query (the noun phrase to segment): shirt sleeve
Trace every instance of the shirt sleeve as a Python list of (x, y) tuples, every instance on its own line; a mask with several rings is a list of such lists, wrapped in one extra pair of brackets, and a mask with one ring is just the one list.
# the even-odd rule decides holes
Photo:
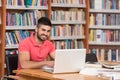
[(50, 42), (50, 52), (48, 53), (51, 53), (55, 51), (55, 47), (52, 42), (51, 44)]
[(20, 43), (19, 42), (18, 51), (19, 53), (23, 51), (29, 52), (29, 45), (27, 45), (24, 41)]

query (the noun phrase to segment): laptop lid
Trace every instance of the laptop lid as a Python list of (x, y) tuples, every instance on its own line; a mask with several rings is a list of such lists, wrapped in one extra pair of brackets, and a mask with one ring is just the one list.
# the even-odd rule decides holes
[(59, 50), (59, 49), (55, 51), (55, 60), (53, 73), (64, 73), (75, 72), (79, 72), (81, 68), (83, 68), (85, 64), (86, 50), (87, 49), (63, 49)]

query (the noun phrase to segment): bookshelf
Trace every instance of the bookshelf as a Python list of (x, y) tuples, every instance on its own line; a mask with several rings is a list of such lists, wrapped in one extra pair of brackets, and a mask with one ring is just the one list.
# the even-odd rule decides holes
[(5, 41), (4, 43), (5, 39), (4, 41), (5, 37), (4, 34), (5, 36), (5, 27), (6, 23), (5, 25), (6, 21), (5, 17), (6, 15), (5, 16), (6, 12), (5, 8), (6, 10), (5, 6), (5, 2), (6, 4), (5, 0), (0, 0), (0, 76), (1, 78), (4, 74), (4, 51)]
[[(30, 34), (29, 30), (30, 31), (33, 31), (35, 29), (37, 21), (38, 18), (42, 16), (46, 16), (49, 15), (48, 12), (49, 11), (48, 6), (47, 0), (44, 0), (44, 1), (40, 3), (39, 0), (37, 1), (39, 2), (33, 2), (33, 0), (31, 5), (26, 7), (26, 4), (25, 6), (24, 2), (19, 3), (18, 1), (20, 0), (12, 0), (14, 1), (14, 5), (12, 2), (13, 1), (9, 1), (7, 0), (6, 9), (7, 12), (6, 13), (6, 37), (8, 41), (6, 41), (6, 48), (4, 49), (11, 49), (9, 48), (13, 49), (18, 48), (18, 43), (23, 39), (29, 36)], [(13, 37), (8, 37), (12, 35), (13, 35)], [(17, 38), (17, 41), (14, 39)], [(18, 3), (20, 4), (15, 4)], [(48, 1), (49, 3), (49, 0)]]
[(88, 12), (87, 4), (88, 4), (87, 0), (63, 0), (63, 3), (62, 1), (58, 1), (58, 2), (54, 0), (51, 0), (51, 18), (53, 26), (52, 30), (51, 37), (50, 39), (54, 42), (56, 49), (67, 49), (82, 48), (86, 48), (88, 51), (88, 33), (85, 31), (88, 31), (88, 24), (87, 17), (88, 19), (88, 14), (87, 10)]
[(119, 53), (120, 55), (120, 46), (119, 48), (120, 42), (120, 23), (119, 25), (120, 21), (119, 19), (120, 13), (120, 3), (119, 5), (120, 1), (118, 0), (89, 0), (89, 48), (91, 53), (95, 53), (97, 55), (98, 61), (109, 61), (118, 62), (120, 61), (119, 57), (120, 59)]
[[(36, 0), (36, 2), (33, 2), (35, 0), (32, 0), (32, 3), (31, 5), (26, 7), (26, 5), (24, 3), (25, 0), (21, 0), (22, 2), (19, 2), (20, 0), (5, 0), (4, 3), (5, 1), (4, 6), (4, 8), (1, 8), (5, 11), (4, 14), (4, 18), (2, 19), (5, 19), (4, 23), (5, 23), (3, 27), (3, 25), (1, 26), (5, 29), (0, 29), (1, 30), (6, 32), (4, 32), (5, 38), (1, 38), (7, 40), (4, 42), (4, 46), (0, 46), (1, 47), (3, 48), (0, 50), (4, 50), (2, 55), (0, 55), (1, 58), (2, 56), (2, 64), (0, 64), (0, 65), (4, 65), (4, 56), (8, 54), (17, 54), (18, 43), (22, 40), (30, 35), (33, 30), (34, 32), (35, 26), (36, 28), (37, 19), (41, 17), (42, 16), (50, 17), (50, 0), (43, 0), (42, 2), (38, 2), (41, 0)], [(5, 74), (4, 70), (4, 66), (1, 68), (0, 68), (2, 72), (0, 75), (3, 76)], [(1, 33), (3, 33), (2, 31)], [(3, 41), (5, 40), (1, 40)]]
[[(33, 5), (33, 1), (32, 4), (32, 6), (27, 6), (27, 8), (24, 4), (24, 2), (17, 4), (19, 0), (0, 0), (1, 5), (0, 6), (0, 37), (1, 35), (0, 42), (0, 47), (1, 51), (0, 58), (0, 68), (1, 72), (0, 73), (0, 77), (4, 76), (5, 72), (4, 62), (5, 55), (9, 54), (13, 54), (17, 53), (18, 43), (23, 39), (30, 35), (30, 32), (34, 30), (36, 26), (36, 22), (38, 18), (42, 16), (46, 16), (50, 18), (54, 27), (51, 34), (55, 34), (54, 30), (64, 29), (65, 30), (61, 30), (60, 33), (66, 33), (59, 36), (55, 36), (51, 35), (50, 39), (54, 42), (65, 45), (65, 44), (69, 47), (65, 47), (68, 48), (87, 48), (87, 54), (89, 49), (88, 42), (88, 33), (89, 29), (88, 28), (89, 22), (88, 17), (89, 19), (88, 4), (88, 0), (64, 0), (62, 1), (68, 1), (65, 3), (54, 3), (52, 2), (57, 0), (43, 0), (41, 1), (46, 1), (43, 6), (42, 4)], [(61, 20), (60, 17), (56, 16), (56, 17), (57, 18), (53, 17), (53, 13), (65, 13), (67, 14), (63, 16)], [(21, 33), (25, 37), (20, 38), (20, 35)], [(57, 44), (56, 49), (60, 48), (59, 47)], [(63, 45), (62, 48), (65, 48)], [(72, 43), (72, 47), (70, 47), (71, 45)], [(79, 3), (78, 1), (79, 1), (81, 2)], [(73, 17), (70, 16), (72, 15)], [(34, 22), (33, 20), (34, 17)], [(62, 19), (65, 18), (67, 19)], [(60, 26), (59, 28), (57, 27)], [(25, 34), (22, 33), (27, 33)], [(25, 0), (21, 0), (23, 1)], [(58, 17), (58, 21), (57, 19)], [(67, 3), (69, 4), (66, 4)]]

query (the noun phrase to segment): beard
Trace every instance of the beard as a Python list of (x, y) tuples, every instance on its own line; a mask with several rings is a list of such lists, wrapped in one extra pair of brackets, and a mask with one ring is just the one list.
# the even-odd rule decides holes
[(38, 33), (37, 36), (37, 37), (39, 41), (44, 41), (48, 39), (48, 36), (44, 34), (39, 35)]

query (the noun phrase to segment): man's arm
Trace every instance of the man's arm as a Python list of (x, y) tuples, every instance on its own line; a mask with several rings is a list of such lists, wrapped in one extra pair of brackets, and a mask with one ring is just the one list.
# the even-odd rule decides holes
[[(23, 52), (25, 51), (21, 52), (18, 54), (18, 55), (21, 67), (24, 68), (39, 68), (45, 65), (52, 66), (53, 66), (54, 62), (53, 64), (53, 61), (42, 61), (40, 62), (30, 61), (30, 56), (29, 52)], [(52, 55), (54, 57), (53, 55), (55, 54), (53, 52)]]
[(53, 58), (51, 59), (55, 59), (55, 52), (54, 50), (51, 54), (50, 52), (50, 56)]

